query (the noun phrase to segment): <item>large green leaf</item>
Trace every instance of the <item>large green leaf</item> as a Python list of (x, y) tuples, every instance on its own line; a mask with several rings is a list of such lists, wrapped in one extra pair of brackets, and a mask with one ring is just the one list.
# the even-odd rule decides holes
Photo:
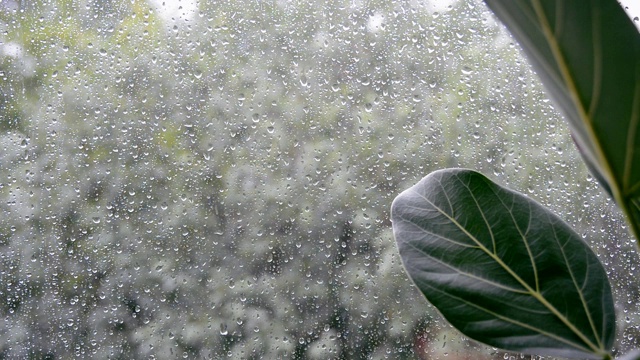
[(616, 0), (575, 0), (569, 1), (547, 0), (484, 0), (519, 42), (552, 97), (568, 119), (575, 141), (591, 171), (627, 215), (632, 231), (637, 239), (640, 234), (640, 35), (637, 29)]
[(523, 195), (495, 184), (480, 173), (463, 169), (448, 169), (434, 172), (398, 196), (392, 204), (393, 230), (405, 268), (419, 289), (452, 325), (469, 337), (490, 345), (513, 351), (566, 357), (607, 358), (615, 336), (615, 317), (610, 286), (604, 268), (582, 238), (559, 218), (542, 206)]

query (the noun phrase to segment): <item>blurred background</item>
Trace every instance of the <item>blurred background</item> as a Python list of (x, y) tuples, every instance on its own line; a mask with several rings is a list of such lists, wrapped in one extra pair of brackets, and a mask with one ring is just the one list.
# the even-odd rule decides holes
[(388, 208), (395, 196), (433, 170), (449, 167), (469, 167), (538, 201), (557, 212), (590, 242), (612, 277), (618, 315), (618, 352), (639, 346), (640, 327), (636, 251), (621, 215), (587, 172), (574, 147), (565, 124), (512, 39), (481, 1), (283, 0), (174, 1), (150, 0), (3, 0), (0, 9), (0, 359), (121, 359), (226, 358), (249, 359), (507, 359), (536, 358), (506, 353), (467, 340), (442, 320), (404, 273), (392, 234)]

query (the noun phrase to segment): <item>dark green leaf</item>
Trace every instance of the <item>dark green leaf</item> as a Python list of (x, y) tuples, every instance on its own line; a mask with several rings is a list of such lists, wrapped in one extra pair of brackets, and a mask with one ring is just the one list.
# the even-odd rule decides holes
[(517, 39), (552, 97), (567, 117), (576, 143), (590, 169), (628, 216), (632, 231), (637, 238), (640, 233), (640, 35), (637, 29), (616, 0), (559, 1), (555, 0), (484, 0)]
[(615, 317), (610, 286), (604, 268), (584, 241), (564, 222), (544, 207), (521, 194), (499, 186), (477, 172), (461, 169), (447, 169), (432, 173), (396, 198), (392, 206), (393, 230), (405, 268), (419, 289), (453, 326), (469, 337), (484, 343), (511, 351), (569, 357), (604, 358), (612, 348), (615, 332)]

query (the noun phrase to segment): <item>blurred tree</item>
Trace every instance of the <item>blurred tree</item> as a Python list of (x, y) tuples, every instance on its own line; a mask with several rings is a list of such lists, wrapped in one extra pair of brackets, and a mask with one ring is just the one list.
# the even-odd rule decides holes
[[(580, 165), (565, 129), (556, 126), (559, 118), (509, 38), (477, 0), (452, 2), (450, 8), (434, 11), (431, 3), (374, 1), (292, 2), (200, 1), (191, 13), (188, 4), (168, 15), (161, 2), (117, 1), (7, 1), (0, 3), (0, 212), (0, 335), (0, 356), (18, 358), (173, 358), (178, 356), (216, 358), (440, 358), (446, 352), (484, 354), (489, 359), (503, 356), (452, 338), (454, 334), (423, 301), (403, 273), (390, 230), (389, 205), (396, 193), (436, 167), (470, 166), (496, 177), (562, 212), (571, 223), (583, 222), (584, 234), (619, 225), (596, 215), (613, 210)], [(577, 211), (573, 206), (576, 193), (567, 190), (574, 183), (590, 188), (592, 201)], [(622, 246), (622, 262), (609, 266), (634, 266), (619, 238), (608, 243)], [(634, 295), (638, 286), (622, 281), (617, 286)], [(606, 262), (610, 247), (600, 249)], [(545, 125), (529, 119), (547, 118)]]

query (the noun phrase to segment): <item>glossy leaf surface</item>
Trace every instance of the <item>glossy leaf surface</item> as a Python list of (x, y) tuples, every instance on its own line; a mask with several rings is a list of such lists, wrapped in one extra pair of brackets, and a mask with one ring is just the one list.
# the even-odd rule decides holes
[(640, 34), (616, 0), (561, 1), (553, 0), (484, 0), (519, 42), (552, 97), (568, 119), (574, 139), (591, 171), (627, 215), (636, 239), (640, 233)]
[(615, 317), (610, 286), (604, 269), (586, 243), (566, 223), (542, 206), (523, 195), (495, 184), (480, 173), (463, 169), (446, 169), (432, 173), (397, 197), (392, 204), (393, 229), (405, 269), (420, 290), (451, 324), (472, 339), (507, 350), (564, 357), (603, 358), (611, 349), (615, 334)]

